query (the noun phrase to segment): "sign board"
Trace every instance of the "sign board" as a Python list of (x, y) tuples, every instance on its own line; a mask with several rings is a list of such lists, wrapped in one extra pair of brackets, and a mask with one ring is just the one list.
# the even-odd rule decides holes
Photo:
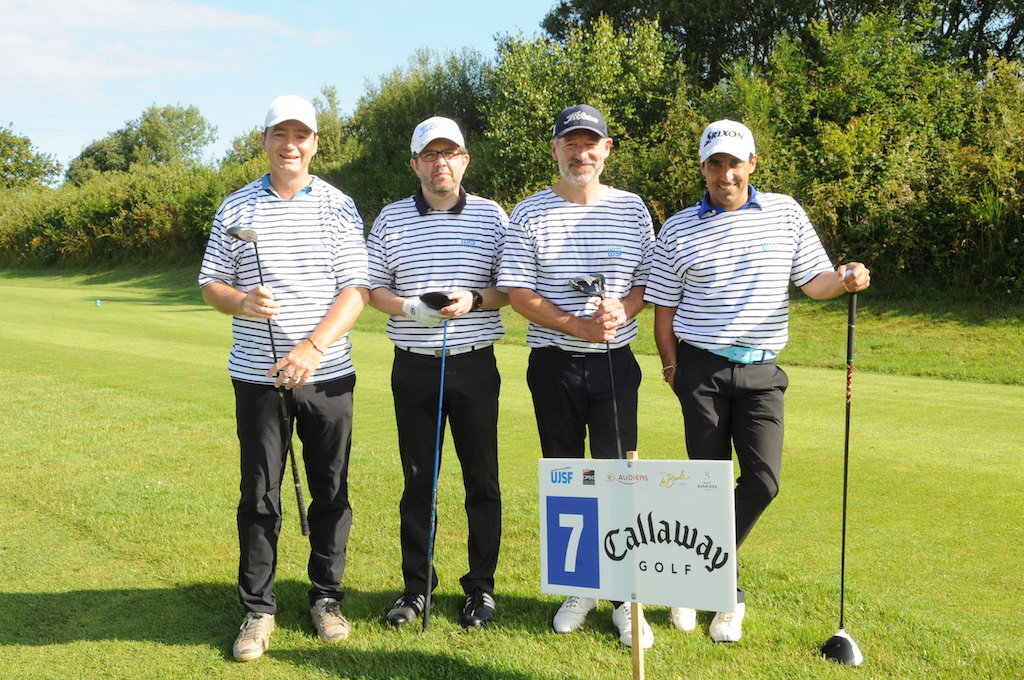
[(539, 459), (541, 590), (546, 593), (727, 612), (735, 610), (737, 568), (735, 540), (732, 461), (611, 460), (590, 459)]

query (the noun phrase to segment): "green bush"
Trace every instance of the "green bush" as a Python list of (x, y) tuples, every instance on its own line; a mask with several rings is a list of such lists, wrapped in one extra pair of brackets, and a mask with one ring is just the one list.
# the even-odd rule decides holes
[[(504, 36), (493, 64), (470, 50), (441, 57), (424, 50), (369, 89), (349, 119), (338, 113), (336, 92), (327, 87), (318, 106), (324, 149), (311, 171), (353, 196), (368, 226), (384, 204), (413, 193), (417, 182), (408, 165), (408, 139), (415, 124), (430, 115), (447, 115), (460, 122), (473, 158), (465, 179), (466, 189), (494, 199), (507, 208), (558, 177), (547, 146), (554, 117), (565, 106), (586, 102), (603, 110), (616, 143), (605, 173), (606, 182), (637, 193), (647, 201), (657, 226), (680, 209), (699, 200), (704, 188), (697, 161), (697, 140), (707, 122), (725, 117), (744, 121), (756, 134), (759, 159), (753, 181), (759, 189), (791, 194), (804, 205), (834, 259), (861, 259), (886, 283), (963, 290), (996, 300), (1024, 293), (1019, 264), (1024, 258), (1024, 72), (1020, 63), (991, 58), (981, 79), (964, 65), (941, 57), (898, 14), (869, 15), (837, 29), (813, 23), (799, 39), (781, 38), (760, 71), (741, 61), (728, 65), (725, 78), (701, 89), (686, 75), (675, 46), (654, 21), (640, 21), (621, 31), (605, 18), (571, 31), (563, 41)], [(220, 169), (134, 166), (127, 172), (97, 173), (80, 187), (6, 192), (0, 211), (0, 262), (45, 265), (198, 258), (216, 207), (231, 191), (265, 172), (261, 154), (243, 165), (225, 161)], [(250, 157), (252, 139), (240, 141), (235, 160)]]

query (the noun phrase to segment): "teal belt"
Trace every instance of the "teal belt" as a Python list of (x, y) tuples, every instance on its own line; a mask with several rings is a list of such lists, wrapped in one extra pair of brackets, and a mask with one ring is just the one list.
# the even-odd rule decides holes
[(777, 352), (746, 347), (731, 346), (726, 348), (707, 350), (712, 353), (723, 357), (735, 363), (748, 364), (771, 360), (777, 356)]

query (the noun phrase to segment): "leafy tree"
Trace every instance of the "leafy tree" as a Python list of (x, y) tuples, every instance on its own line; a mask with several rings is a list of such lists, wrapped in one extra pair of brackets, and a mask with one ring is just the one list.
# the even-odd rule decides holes
[(262, 141), (263, 129), (257, 126), (245, 133), (235, 137), (221, 162), (221, 167), (234, 166), (239, 166), (263, 156)]
[(690, 74), (701, 84), (709, 87), (726, 76), (729, 63), (739, 60), (752, 67), (765, 67), (781, 36), (787, 34), (800, 40), (813, 39), (808, 27), (816, 23), (825, 23), (834, 32), (853, 26), (860, 19), (876, 13), (894, 14), (916, 31), (916, 38), (932, 52), (952, 60), (965, 60), (976, 75), (981, 73), (989, 53), (1008, 59), (1020, 59), (1024, 54), (1024, 17), (1018, 0), (962, 0), (946, 3), (916, 0), (782, 0), (752, 4), (726, 0), (642, 0), (635, 2), (620, 0), (561, 0), (544, 19), (542, 25), (549, 35), (559, 40), (566, 40), (572, 28), (588, 24), (601, 15), (607, 15), (618, 29), (627, 31), (638, 19), (658, 19), (667, 37), (673, 41)]
[[(371, 220), (384, 205), (412, 193), (417, 185), (408, 164), (410, 156), (409, 143), (414, 127), (424, 119), (436, 115), (449, 117), (458, 122), (475, 159), (483, 130), (482, 105), (486, 98), (486, 75), (489, 65), (477, 51), (467, 50), (442, 56), (428, 50), (419, 50), (409, 61), (409, 65), (381, 76), (377, 85), (368, 88), (345, 127), (349, 145), (342, 156), (347, 158), (339, 165), (321, 172), (321, 176), (339, 186), (352, 195), (366, 220)], [(481, 176), (475, 160), (464, 182), (470, 191)]]
[(202, 150), (216, 138), (216, 128), (208, 123), (196, 107), (163, 106), (152, 105), (137, 119), (126, 123), (124, 127), (89, 145), (69, 165), (66, 175), (68, 182), (79, 185), (97, 173), (129, 170), (133, 165), (200, 164), (202, 160)]
[(616, 31), (608, 19), (600, 19), (586, 29), (573, 30), (564, 44), (542, 39), (507, 38), (499, 50), (499, 62), (490, 80), (490, 97), (485, 106), (487, 124), (488, 174), (491, 194), (513, 202), (550, 183), (557, 174), (548, 145), (555, 116), (565, 107), (581, 103), (593, 105), (604, 113), (617, 146), (608, 165), (608, 180), (620, 182), (637, 192), (642, 189), (635, 184), (648, 166), (644, 158), (651, 141), (652, 129), (664, 119), (680, 79), (670, 44), (663, 38), (653, 22), (639, 22), (629, 33)]
[(0, 126), (0, 189), (22, 189), (33, 186), (41, 186), (57, 178), (61, 170), (61, 166), (52, 155), (40, 153), (33, 147), (30, 138), (18, 135), (14, 132), (13, 123), (7, 127)]

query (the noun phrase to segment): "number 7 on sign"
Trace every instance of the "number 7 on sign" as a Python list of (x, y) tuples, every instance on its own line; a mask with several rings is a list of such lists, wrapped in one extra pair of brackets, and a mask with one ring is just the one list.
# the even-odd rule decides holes
[(577, 514), (559, 514), (559, 526), (563, 528), (570, 528), (570, 534), (567, 542), (564, 563), (564, 570), (567, 574), (576, 572), (577, 561), (579, 545), (584, 525), (584, 516)]
[(547, 496), (546, 501), (546, 538), (548, 583), (575, 587), (596, 588), (600, 586), (600, 560), (598, 498), (588, 497)]

